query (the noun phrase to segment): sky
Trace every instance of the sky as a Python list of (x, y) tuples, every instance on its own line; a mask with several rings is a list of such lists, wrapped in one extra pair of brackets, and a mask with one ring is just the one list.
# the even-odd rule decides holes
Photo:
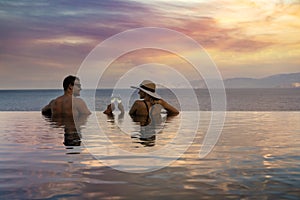
[[(281, 73), (296, 73), (300, 71), (300, 0), (174, 0), (170, 1), (164, 0), (126, 0), (104, 0), (98, 1), (76, 0), (69, 1), (57, 0), (0, 1), (0, 89), (21, 89), (62, 88), (62, 79), (69, 74), (76, 74), (91, 51), (105, 40), (125, 31), (137, 28), (150, 27), (156, 27), (165, 28), (179, 32), (191, 38), (201, 45), (215, 64), (220, 74), (223, 79), (238, 77), (260, 78)], [(127, 77), (126, 73), (134, 74), (128, 78), (137, 81), (155, 76), (159, 80), (176, 81), (172, 77), (168, 80), (168, 70), (175, 69), (189, 80), (201, 78), (187, 61), (171, 52), (155, 49), (141, 49), (133, 52), (129, 52), (115, 59), (107, 69), (101, 79), (101, 84), (107, 87), (114, 86), (120, 77)], [(175, 45), (180, 45), (171, 37), (163, 35), (159, 38), (152, 38), (156, 41), (163, 42), (168, 41)], [(107, 66), (97, 65), (94, 70), (103, 69)], [(157, 63), (153, 68), (149, 67), (148, 63)], [(127, 44), (120, 41), (119, 47)], [(158, 64), (169, 66), (160, 68)]]

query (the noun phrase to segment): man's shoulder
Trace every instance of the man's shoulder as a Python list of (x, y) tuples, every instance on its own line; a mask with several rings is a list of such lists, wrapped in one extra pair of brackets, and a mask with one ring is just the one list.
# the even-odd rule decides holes
[(84, 100), (78, 97), (74, 97), (73, 100), (73, 106), (75, 106), (79, 113), (82, 114), (89, 114), (87, 115), (91, 114), (91, 113), (86, 104)]
[(51, 100), (50, 103), (50, 105), (55, 105), (61, 103), (63, 100), (63, 96), (60, 96), (56, 98)]
[(84, 100), (79, 97), (73, 97), (73, 101), (76, 102), (80, 103), (78, 102), (84, 102)]
[(63, 95), (59, 96), (56, 98), (51, 101), (53, 102), (60, 101), (61, 100), (65, 98), (65, 97), (66, 96)]
[(74, 97), (73, 100), (74, 105), (77, 106), (81, 107), (86, 105), (85, 101), (82, 99), (78, 97)]

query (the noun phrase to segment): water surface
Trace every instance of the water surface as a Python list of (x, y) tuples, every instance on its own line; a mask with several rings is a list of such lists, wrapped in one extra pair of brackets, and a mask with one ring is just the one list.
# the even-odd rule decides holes
[[(0, 199), (62, 199), (66, 198), (75, 199), (134, 199), (141, 198), (160, 199), (164, 198), (175, 199), (222, 199), (226, 198), (241, 199), (300, 199), (300, 169), (300, 112), (228, 112), (225, 125), (221, 136), (213, 151), (204, 159), (198, 159), (199, 152), (210, 118), (210, 112), (201, 112), (201, 123), (193, 143), (184, 155), (170, 165), (157, 171), (139, 174), (120, 172), (104, 165), (101, 161), (96, 160), (81, 143), (81, 146), (64, 146), (64, 140), (65, 128), (59, 124), (48, 120), (42, 117), (39, 112), (0, 112), (0, 133), (1, 137), (0, 146)], [(154, 146), (143, 145), (138, 138), (132, 138), (124, 133), (118, 138), (114, 123), (105, 117), (99, 117), (100, 122), (111, 124), (111, 129), (107, 128), (107, 134), (111, 134), (110, 138), (117, 145), (130, 151), (141, 152), (150, 152), (163, 147), (174, 137), (171, 133), (177, 130), (178, 117), (167, 122), (168, 130), (158, 133)], [(86, 124), (82, 126), (81, 132), (83, 139), (87, 131), (96, 128), (88, 127), (91, 123), (89, 118)], [(128, 129), (136, 129), (136, 125), (132, 123)], [(92, 133), (97, 137), (97, 132)], [(189, 123), (188, 119), (183, 123)], [(187, 117), (190, 113), (185, 113)], [(190, 119), (191, 124), (194, 119)]]

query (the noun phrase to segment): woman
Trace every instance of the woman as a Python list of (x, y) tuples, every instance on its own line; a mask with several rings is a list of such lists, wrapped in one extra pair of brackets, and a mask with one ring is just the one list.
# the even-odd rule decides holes
[(157, 104), (161, 104), (162, 108), (166, 110), (168, 116), (174, 115), (178, 115), (179, 111), (174, 107), (161, 98), (158, 94), (155, 93), (156, 86), (153, 82), (148, 80), (144, 80), (138, 87), (132, 86), (132, 88), (140, 89), (139, 90), (140, 99), (144, 99), (142, 100), (136, 100), (132, 106), (129, 112), (130, 116), (149, 116), (149, 112), (152, 105)]

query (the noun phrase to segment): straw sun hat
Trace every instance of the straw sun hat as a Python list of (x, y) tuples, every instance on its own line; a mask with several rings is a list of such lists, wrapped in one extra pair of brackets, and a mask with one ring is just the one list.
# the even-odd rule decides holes
[(144, 80), (138, 87), (134, 86), (131, 86), (131, 88), (139, 89), (140, 90), (157, 99), (161, 99), (161, 97), (156, 93), (155, 92), (156, 87), (155, 83), (151, 82), (153, 81), (148, 80)]

